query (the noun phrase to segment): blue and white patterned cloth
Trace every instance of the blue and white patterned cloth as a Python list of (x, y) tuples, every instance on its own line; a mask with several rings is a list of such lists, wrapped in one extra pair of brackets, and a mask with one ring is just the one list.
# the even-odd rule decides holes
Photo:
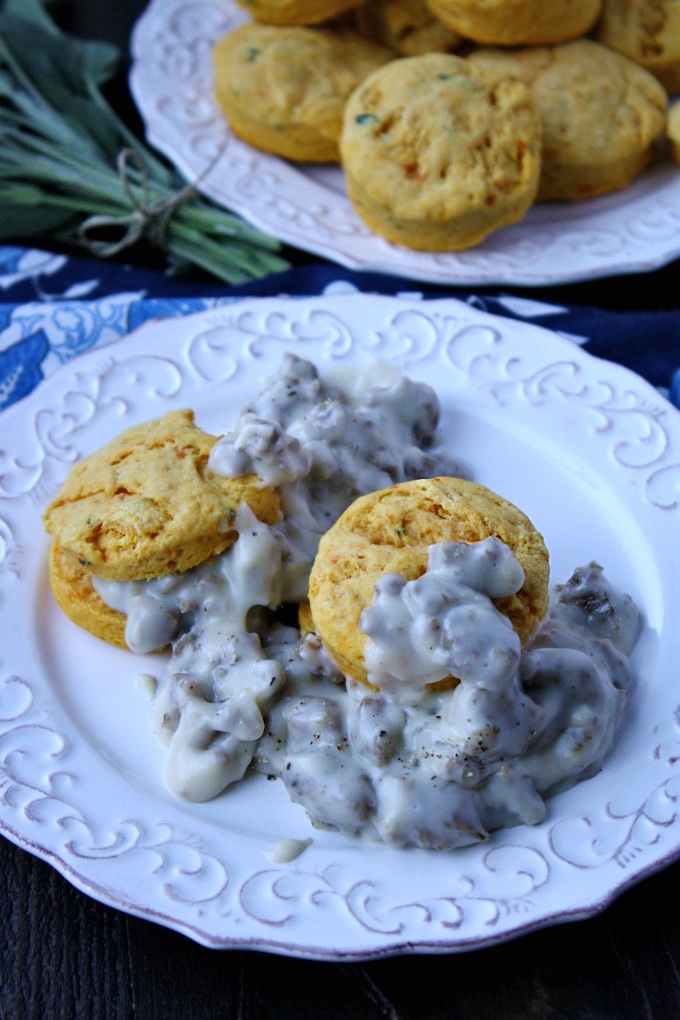
[(454, 296), (495, 314), (530, 321), (568, 337), (593, 354), (622, 364), (639, 373), (680, 408), (680, 312), (614, 312), (577, 306), (568, 307), (512, 296), (483, 297), (460, 289), (449, 291), (378, 274), (360, 273), (325, 264), (313, 264), (236, 287), (188, 283), (148, 270), (86, 259), (76, 259), (35, 249), (0, 246), (0, 410), (31, 393), (55, 368), (87, 350), (120, 339), (148, 319), (185, 315), (246, 296), (269, 295), (311, 296), (349, 290), (383, 294), (416, 293), (424, 298)]

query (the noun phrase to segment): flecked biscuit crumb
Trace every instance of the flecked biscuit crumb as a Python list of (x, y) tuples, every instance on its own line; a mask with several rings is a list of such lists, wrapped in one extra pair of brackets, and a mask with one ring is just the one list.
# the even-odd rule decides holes
[(357, 212), (373, 231), (393, 242), (419, 250), (452, 251), (474, 246), (497, 228), (521, 220), (535, 199), (540, 173), (541, 125), (530, 91), (524, 83), (510, 79), (501, 80), (455, 55), (438, 53), (397, 59), (371, 73), (351, 95), (346, 105), (340, 147), (348, 194)]
[(667, 99), (664, 89), (654, 76), (627, 58), (591, 40), (580, 39), (552, 47), (529, 47), (513, 50), (484, 47), (472, 52), (467, 60), (503, 77), (512, 75), (525, 82), (532, 92), (542, 123), (541, 175), (537, 201), (577, 201), (626, 188), (652, 160), (654, 140), (664, 131)]
[(667, 91), (672, 94), (680, 91), (680, 4), (674, 0), (603, 0), (602, 14), (598, 23), (596, 38), (606, 46), (623, 54), (655, 75)]
[(393, 58), (392, 51), (354, 31), (324, 28), (280, 27), (247, 22), (223, 37), (213, 50), (215, 96), (234, 133), (249, 144), (264, 151), (295, 161), (339, 162), (339, 143), (344, 105), (351, 91), (374, 69)]
[(343, 674), (368, 684), (363, 652), (367, 637), (360, 629), (360, 618), (364, 609), (372, 604), (375, 584), (385, 573), (397, 573), (409, 582), (426, 572), (429, 546), (440, 541), (477, 542), (493, 535), (508, 545), (526, 574), (524, 584), (515, 595), (494, 601), (498, 609), (507, 615), (521, 640), (525, 642), (548, 608), (549, 559), (543, 538), (523, 511), (484, 486), (457, 478), (442, 477), (402, 483), (357, 499), (322, 538), (310, 578), (309, 597), (314, 626), (328, 652)]
[(190, 410), (180, 410), (131, 428), (74, 465), (58, 493), (44, 514), (44, 525), (62, 551), (74, 557), (85, 571), (110, 580), (141, 580), (185, 571), (228, 547), (237, 536), (231, 525), (240, 502), (246, 502), (259, 519), (271, 524), (280, 518), (280, 501), (275, 488), (262, 484), (255, 474), (236, 479), (217, 475), (208, 468), (209, 453), (217, 438), (196, 427)]

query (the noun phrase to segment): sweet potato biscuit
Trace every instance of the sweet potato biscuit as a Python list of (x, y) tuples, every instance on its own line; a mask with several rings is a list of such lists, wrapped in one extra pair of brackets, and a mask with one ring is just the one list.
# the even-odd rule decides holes
[(309, 601), (301, 601), (298, 606), (298, 624), (302, 637), (314, 632), (314, 626)]
[(446, 27), (425, 4), (424, 0), (368, 0), (355, 9), (355, 22), (360, 31), (402, 56), (410, 56), (433, 52), (455, 52), (461, 44), (460, 36)]
[(373, 72), (351, 95), (345, 108), (341, 153), (348, 193), (357, 213), (375, 232), (393, 242), (419, 250), (450, 251), (473, 246), (499, 227), (519, 221), (533, 202), (539, 182), (541, 137), (540, 121), (527, 85), (512, 79), (502, 80), (452, 54), (430, 54), (397, 59)]
[(671, 147), (671, 151), (674, 159), (680, 166), (680, 103), (676, 102), (669, 112), (667, 123), (667, 132)]
[(249, 22), (223, 37), (215, 46), (213, 55), (215, 96), (234, 133), (253, 147), (296, 161), (339, 162), (339, 143), (344, 105), (349, 94), (371, 72), (394, 57), (391, 51), (354, 31), (325, 28), (277, 27)]
[(162, 418), (131, 427), (103, 447), (76, 463), (44, 515), (44, 525), (64, 554), (72, 556), (88, 573), (115, 580), (141, 580), (185, 571), (224, 550), (237, 536), (231, 525), (240, 502), (246, 502), (258, 518), (270, 524), (279, 519), (280, 505), (277, 492), (252, 475), (241, 478), (227, 478), (214, 474), (208, 467), (209, 452), (217, 439), (195, 426), (191, 410), (172, 411)]
[(598, 23), (596, 38), (603, 44), (625, 55), (655, 75), (667, 91), (672, 94), (680, 91), (680, 4), (673, 0), (603, 0), (602, 15)]
[(549, 560), (543, 538), (523, 512), (482, 485), (456, 478), (443, 477), (402, 483), (357, 499), (322, 538), (310, 579), (309, 597), (314, 626), (331, 657), (344, 674), (367, 684), (363, 653), (367, 637), (360, 629), (361, 612), (372, 603), (375, 584), (386, 573), (399, 573), (406, 581), (416, 579), (426, 571), (429, 545), (443, 541), (477, 542), (493, 535), (508, 545), (525, 572), (525, 582), (517, 594), (494, 601), (498, 609), (507, 615), (523, 643), (548, 609)]
[(601, 9), (602, 0), (480, 0), (425, 0), (433, 13), (448, 27), (465, 37), (480, 43), (504, 45), (534, 45), (553, 44), (576, 38), (588, 32), (596, 21)]
[(81, 628), (109, 643), (127, 649), (125, 637), (126, 616), (122, 613), (110, 608), (99, 596), (92, 585), (91, 575), (85, 571), (76, 558), (62, 551), (59, 546), (53, 544), (50, 552), (49, 563), (49, 583), (57, 605), (70, 620)]
[(279, 26), (316, 24), (332, 19), (357, 6), (362, 0), (237, 0), (238, 4), (248, 12), (252, 17), (261, 22)]
[(541, 176), (537, 200), (580, 200), (627, 187), (652, 160), (654, 140), (664, 131), (667, 96), (662, 86), (652, 75), (625, 57), (591, 40), (582, 39), (552, 47), (531, 47), (510, 51), (499, 48), (481, 48), (468, 55), (469, 62), (502, 76), (515, 75), (530, 87), (542, 122), (543, 138)]

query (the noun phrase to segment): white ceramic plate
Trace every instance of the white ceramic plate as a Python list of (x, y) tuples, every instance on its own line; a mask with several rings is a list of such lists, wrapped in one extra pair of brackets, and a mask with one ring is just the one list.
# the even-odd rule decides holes
[(191, 181), (213, 199), (280, 240), (353, 269), (379, 271), (416, 280), (455, 285), (513, 284), (527, 286), (553, 285), (619, 274), (655, 270), (680, 255), (680, 170), (667, 158), (623, 192), (576, 205), (548, 204), (534, 206), (521, 223), (497, 232), (476, 248), (458, 253), (426, 254), (392, 245), (372, 233), (356, 216), (346, 196), (341, 170), (293, 164), (253, 149), (232, 136), (212, 97), (212, 45), (248, 16), (233, 0), (152, 0), (133, 32), (130, 85), (151, 141)]
[[(0, 456), (0, 831), (46, 860), (94, 898), (176, 929), (209, 946), (257, 948), (316, 958), (369, 958), (399, 952), (458, 951), (493, 943), (545, 925), (594, 914), (628, 885), (675, 859), (680, 851), (679, 633), (677, 626), (680, 545), (677, 540), (680, 491), (680, 415), (643, 381), (623, 368), (594, 359), (572, 343), (535, 327), (487, 315), (453, 300), (431, 302), (362, 295), (298, 300), (268, 299), (240, 302), (181, 319), (152, 322), (118, 343), (82, 356), (56, 372), (23, 402), (3, 412)], [(433, 383), (442, 400), (444, 444), (461, 456), (472, 476), (519, 504), (543, 532), (551, 551), (553, 580), (566, 580), (574, 567), (597, 558), (612, 581), (631, 593), (643, 609), (646, 625), (633, 660), (639, 677), (614, 750), (599, 776), (552, 800), (545, 823), (501, 832), (483, 846), (447, 853), (386, 848), (311, 829), (302, 810), (289, 802), (282, 785), (255, 775), (210, 804), (190, 805), (174, 800), (162, 783), (163, 750), (149, 731), (147, 699), (135, 681), (139, 671), (162, 673), (159, 657), (138, 658), (87, 636), (63, 618), (50, 597), (40, 513), (76, 458), (102, 444), (123, 427), (189, 405), (204, 428), (225, 431), (289, 348), (324, 368), (392, 359), (410, 376)], [(271, 864), (266, 854), (279, 839), (310, 837), (314, 842), (291, 864)]]

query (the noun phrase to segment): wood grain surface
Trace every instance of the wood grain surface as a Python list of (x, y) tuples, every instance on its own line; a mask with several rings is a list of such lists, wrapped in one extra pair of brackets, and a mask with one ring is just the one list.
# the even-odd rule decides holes
[(676, 1020), (680, 1015), (680, 912), (677, 908), (678, 865), (656, 875), (628, 891), (597, 918), (552, 928), (485, 950), (456, 955), (399, 957), (365, 963), (328, 963), (293, 959), (256, 952), (216, 951), (200, 947), (183, 936), (101, 905), (80, 893), (47, 864), (0, 839), (0, 1017), (4, 1020), (59, 1018), (171, 1020), (183, 1018), (246, 1018), (254, 1020), (443, 1020), (507, 1020), (511, 1018), (564, 1018), (570, 1020)]

